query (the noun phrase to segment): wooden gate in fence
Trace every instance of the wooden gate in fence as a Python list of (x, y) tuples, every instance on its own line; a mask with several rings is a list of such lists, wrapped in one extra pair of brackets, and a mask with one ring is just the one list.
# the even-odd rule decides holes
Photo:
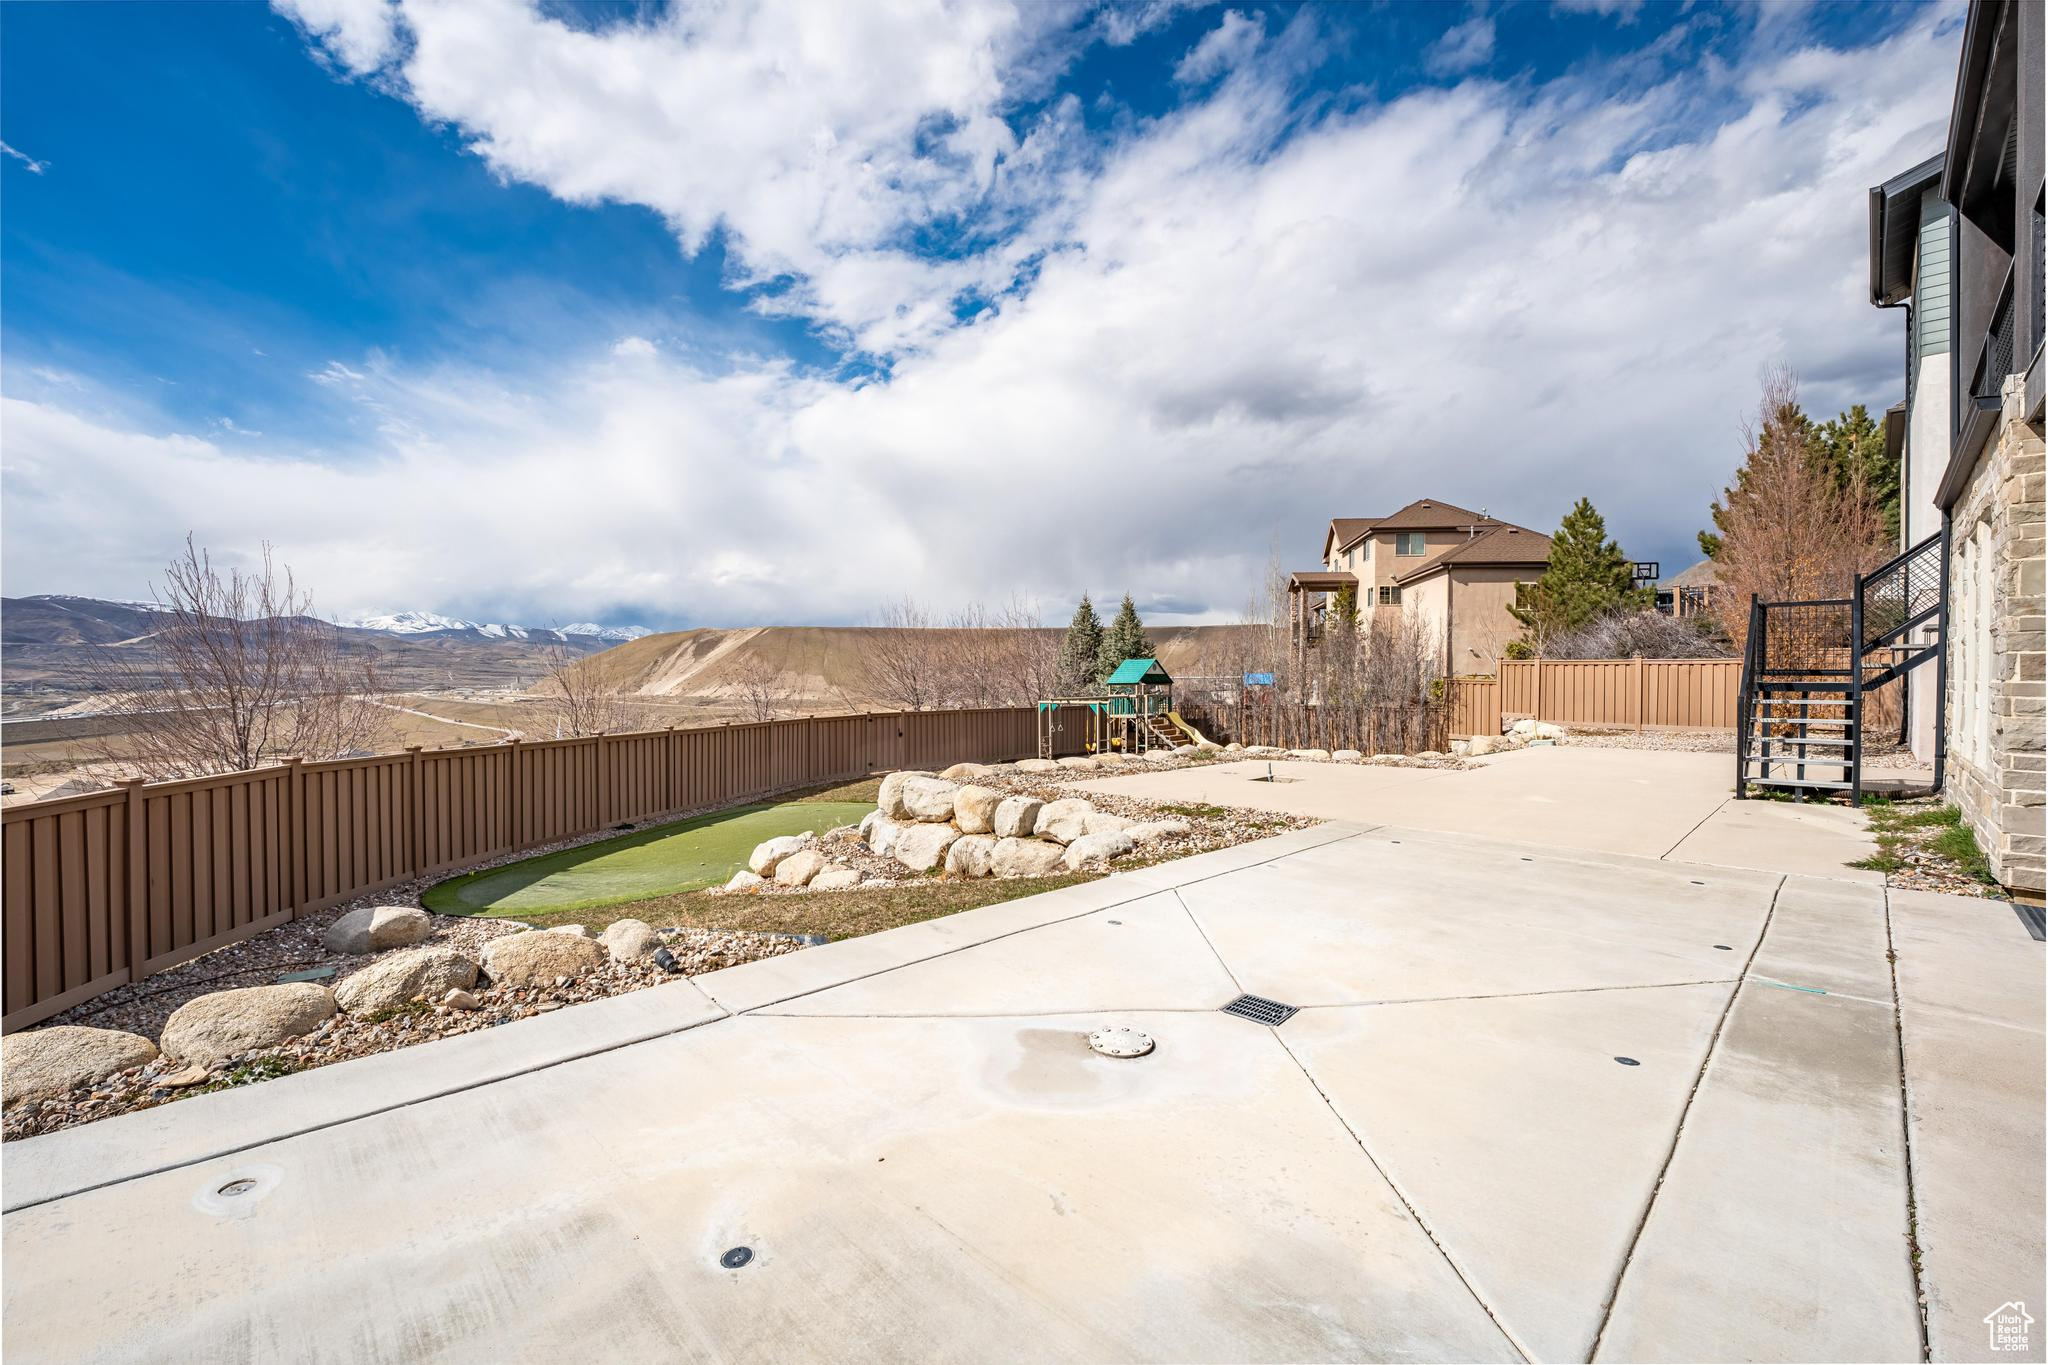
[(824, 717), (403, 753), (319, 763), (299, 762), (178, 782), (129, 784), (109, 791), (14, 806), (0, 812), (0, 970), (4, 977), (4, 1031), (36, 1022), (112, 989), (310, 912), (422, 875), (449, 873), (504, 854), (619, 825), (717, 808), (897, 768), (1015, 760), (1036, 752), (1035, 716), (1031, 707)]

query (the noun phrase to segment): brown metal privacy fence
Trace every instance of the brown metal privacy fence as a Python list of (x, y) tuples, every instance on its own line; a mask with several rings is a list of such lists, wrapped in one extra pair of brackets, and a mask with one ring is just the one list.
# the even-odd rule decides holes
[(1740, 659), (1658, 660), (1636, 658), (1609, 660), (1501, 660), (1495, 680), (1461, 679), (1452, 681), (1453, 732), (1460, 735), (1499, 734), (1504, 718), (1528, 717), (1569, 727), (1654, 729), (1659, 728), (1734, 729), (1741, 668)]
[(0, 814), (0, 972), (4, 979), (4, 1031), (30, 1024), (112, 989), (302, 915), (418, 876), (452, 872), (491, 858), (620, 824), (738, 804), (792, 790), (898, 768), (1012, 760), (1036, 753), (1035, 716), (1030, 707), (809, 718), (699, 729), (677, 729), (302, 763), (168, 783), (132, 782), (115, 790), (9, 807)]

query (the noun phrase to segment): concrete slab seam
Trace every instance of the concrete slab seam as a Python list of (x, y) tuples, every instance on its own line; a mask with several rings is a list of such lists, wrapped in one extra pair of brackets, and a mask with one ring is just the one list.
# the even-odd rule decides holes
[(1537, 1358), (1509, 1329), (1500, 1316), (1478, 1291), (1464, 1269), (1421, 1214), (1407, 1193), (1372, 1153), (1361, 1135), (1346, 1118), (1303, 1061), (1277, 1029), (1268, 1027), (1269, 1032), (1322, 1100), (1330, 1113), (1343, 1128), (1368, 1162), (1400, 1202), (1410, 1218), (1429, 1240), (1464, 1287), (1502, 1336), (1525, 1362), (1533, 1362)]
[(1730, 1015), (1753, 963), (1767, 937), (1780, 897), (1789, 877), (1781, 876), (1773, 893), (1762, 925), (1710, 1036), (1698, 1071), (1682, 1107), (1668, 1147), (1605, 1302), (1588, 1356), (1589, 1361), (1597, 1360), (1620, 1290), (1664, 1184), (1684, 1133), (1687, 1120), (1713, 1060)]
[[(1289, 849), (1260, 861), (1168, 886), (1139, 887), (1132, 895), (1064, 917), (1018, 928), (972, 943), (961, 944), (942, 951), (790, 994), (737, 1012), (741, 1014), (754, 1013), (825, 991), (886, 975), (906, 968), (940, 960), (952, 955), (1083, 918), (1154, 896), (1171, 893), (1178, 899), (1179, 888), (1228, 875), (1234, 875), (1363, 835), (1376, 826), (1358, 829), (1304, 849)], [(1147, 867), (1134, 875), (1154, 870)]]
[(1670, 860), (1671, 855), (1718, 813), (1725, 809), (1732, 798), (1726, 798), (1713, 807), (1657, 858), (1661, 861)]
[(1693, 980), (1560, 988), (1541, 990), (1424, 997), (1394, 998), (1361, 1001), (1309, 1003), (1296, 1006), (1300, 1010), (1369, 1008), (1394, 1005), (1422, 1005), (1440, 1003), (1569, 995), (1622, 991), (1666, 989), (1739, 982), (1740, 978), (1734, 976)]
[(1229, 978), (1240, 994), (1245, 993), (1242, 984), (1202, 925), (1176, 887), (1172, 894), (1191, 924), (1207, 945), (1218, 964)]
[(607, 1043), (506, 1072), (483, 1076), (404, 1100), (243, 1142), (188, 1158), (176, 1160), (4, 1208), (4, 1213), (12, 1214), (87, 1193), (216, 1160), (261, 1147), (301, 1137), (545, 1071), (564, 1065), (730, 1020), (737, 1016), (712, 1002), (720, 1011), (718, 1016), (694, 1021), (674, 1028)]
[(1918, 1242), (1917, 1203), (1912, 1122), (1912, 1096), (1904, 1058), (1905, 1048), (1902, 999), (1898, 981), (1898, 956), (1894, 934), (1888, 879), (1882, 893), (1887, 944), (1887, 959), (1892, 988), (1893, 1017), (1898, 1059), (1908, 1238), (1908, 1258), (1915, 1298), (1915, 1312), (1922, 1362), (1931, 1361), (1931, 1339), (1927, 1317), (1928, 1302), (1922, 1279), (1921, 1253)]

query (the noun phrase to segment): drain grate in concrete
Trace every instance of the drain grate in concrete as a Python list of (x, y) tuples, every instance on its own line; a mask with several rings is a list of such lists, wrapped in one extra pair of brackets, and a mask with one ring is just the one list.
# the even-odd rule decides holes
[(1246, 993), (1222, 1007), (1224, 1012), (1259, 1023), (1271, 1026), (1283, 1024), (1297, 1012), (1297, 1007)]

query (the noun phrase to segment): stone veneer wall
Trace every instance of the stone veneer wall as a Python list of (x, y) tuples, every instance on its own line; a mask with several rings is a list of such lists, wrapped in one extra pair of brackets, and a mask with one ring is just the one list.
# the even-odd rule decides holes
[(2044, 448), (2042, 431), (2021, 420), (2023, 377), (2013, 376), (2005, 384), (2003, 420), (1986, 445), (1952, 514), (1946, 790), (1970, 823), (2000, 882), (2035, 893), (2044, 890), (2044, 729), (2044, 661)]

